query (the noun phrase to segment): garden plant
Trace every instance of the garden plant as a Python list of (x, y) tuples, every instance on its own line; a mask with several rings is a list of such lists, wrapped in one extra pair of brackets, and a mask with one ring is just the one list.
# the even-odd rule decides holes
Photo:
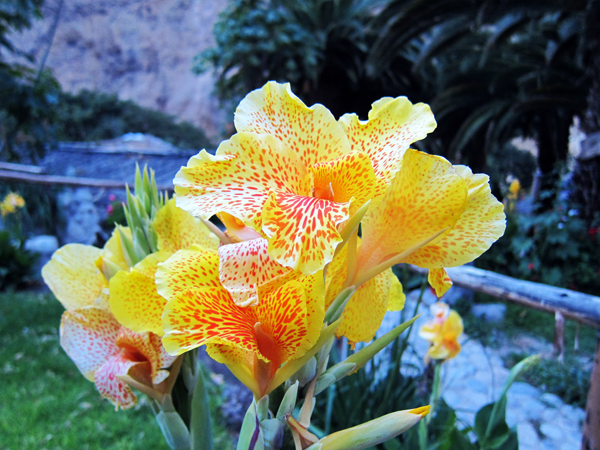
[[(43, 270), (43, 278), (65, 309), (61, 322), (60, 343), (79, 369), (117, 409), (131, 409), (140, 393), (147, 396), (168, 445), (173, 449), (213, 449), (207, 391), (196, 349), (204, 345), (210, 357), (225, 365), (253, 394), (238, 440), (237, 449), (354, 450), (370, 448), (390, 440), (418, 424), (418, 448), (428, 449), (427, 430), (434, 422), (427, 413), (445, 408), (439, 397), (439, 366), (461, 350), (457, 340), (462, 331), (460, 316), (441, 303), (435, 306), (435, 319), (419, 333), (433, 344), (429, 352), (436, 372), (429, 404), (412, 404), (405, 410), (385, 412), (372, 420), (320, 433), (311, 423), (319, 395), (338, 382), (348, 381), (388, 345), (398, 350), (398, 337), (414, 323), (414, 317), (374, 340), (386, 312), (404, 309), (405, 293), (392, 267), (405, 262), (429, 269), (428, 281), (439, 298), (453, 285), (444, 268), (459, 266), (480, 257), (505, 231), (504, 207), (491, 193), (487, 175), (475, 174), (467, 167), (409, 148), (437, 127), (429, 106), (387, 96), (374, 103), (366, 121), (347, 113), (338, 120), (321, 104), (308, 107), (292, 93), (289, 85), (270, 82), (244, 97), (235, 113), (236, 134), (220, 144), (214, 155), (203, 150), (175, 175), (175, 198), (157, 192), (152, 171), (136, 174), (134, 194), (128, 192), (124, 211), (128, 226), (118, 225), (103, 249), (71, 243), (58, 250)], [(443, 437), (453, 446), (435, 448), (515, 448), (516, 435), (505, 423), (506, 393), (515, 377), (533, 362), (528, 360), (516, 366), (499, 400), (483, 408), (476, 417), (475, 444), (458, 428)], [(346, 341), (350, 347), (347, 358), (330, 358)], [(402, 448), (399, 440), (384, 448)]]

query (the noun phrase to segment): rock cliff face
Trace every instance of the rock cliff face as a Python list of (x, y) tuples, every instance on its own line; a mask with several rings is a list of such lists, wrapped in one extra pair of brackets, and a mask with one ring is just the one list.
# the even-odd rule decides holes
[(209, 73), (199, 77), (191, 73), (192, 59), (197, 53), (213, 44), (212, 28), (218, 14), (227, 3), (223, 0), (69, 0), (61, 2), (57, 0), (46, 0), (43, 20), (34, 23), (34, 28), (11, 38), (20, 49), (33, 52), (38, 63), (47, 49), (56, 12), (59, 11), (58, 22), (46, 66), (51, 68), (65, 91), (76, 92), (85, 89), (117, 94), (122, 100), (130, 99), (145, 107), (155, 109), (175, 116), (180, 120), (188, 121), (204, 129), (213, 140), (220, 134), (225, 119), (219, 111), (218, 101), (212, 96), (213, 80)]

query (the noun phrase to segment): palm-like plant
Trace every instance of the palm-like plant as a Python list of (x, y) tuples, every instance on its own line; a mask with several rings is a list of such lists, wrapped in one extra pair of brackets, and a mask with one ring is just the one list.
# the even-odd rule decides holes
[(428, 142), (430, 150), (469, 164), (478, 170), (485, 170), (488, 162), (498, 157), (506, 142), (516, 136), (531, 136), (537, 138), (539, 149), (538, 164), (547, 188), (555, 184), (556, 165), (567, 156), (568, 132), (573, 116), (584, 111), (589, 83), (584, 67), (582, 31), (585, 27), (584, 2), (573, 2), (568, 5), (554, 1), (520, 3), (515, 1), (487, 2), (475, 0), (438, 1), (397, 0), (391, 2), (381, 15), (385, 20), (367, 61), (367, 71), (372, 76), (385, 76), (396, 58), (409, 56), (413, 62), (412, 70), (425, 80), (427, 88), (432, 94), (431, 102), (440, 126)]

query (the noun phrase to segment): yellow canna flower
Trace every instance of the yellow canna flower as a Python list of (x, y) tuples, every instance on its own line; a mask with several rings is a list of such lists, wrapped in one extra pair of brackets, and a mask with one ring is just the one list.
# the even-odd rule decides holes
[(219, 282), (219, 261), (217, 252), (205, 250), (196, 251), (182, 250), (159, 266), (157, 277), (158, 292), (168, 300), (163, 313), (163, 344), (170, 354), (177, 355), (206, 344), (210, 356), (229, 367), (235, 375), (251, 389), (257, 398), (261, 398), (265, 393), (269, 384), (283, 363), (303, 356), (318, 340), (324, 317), (324, 293), (323, 278), (321, 273), (290, 281), (264, 294), (257, 306), (242, 307), (236, 304), (230, 294)]
[(58, 300), (62, 303), (66, 310), (63, 314), (60, 333), (62, 346), (86, 378), (94, 382), (100, 393), (118, 407), (129, 408), (135, 404), (136, 399), (127, 383), (123, 382), (122, 377), (129, 377), (139, 387), (148, 387), (148, 392), (160, 395), (165, 386), (161, 384), (169, 374), (165, 369), (171, 366), (175, 358), (166, 353), (157, 335), (150, 333), (136, 333), (122, 326), (116, 319), (110, 309), (108, 295), (108, 282), (98, 263), (102, 256), (113, 255), (109, 248), (116, 251), (113, 244), (117, 241), (113, 240), (103, 249), (79, 244), (69, 244), (56, 251), (51, 260), (42, 268), (42, 276)]
[(378, 267), (404, 262), (430, 269), (429, 281), (436, 290), (438, 297), (442, 296), (452, 284), (443, 268), (459, 266), (475, 259), (488, 249), (504, 232), (506, 223), (502, 204), (492, 196), (487, 175), (475, 174), (466, 166), (454, 166), (444, 158), (409, 149), (404, 155), (401, 168), (395, 177), (384, 198), (380, 203), (368, 211), (362, 222), (362, 243), (358, 254), (356, 283), (359, 285), (379, 271)]
[(24, 207), (25, 203), (24, 199), (18, 194), (11, 192), (5, 196), (4, 200), (0, 204), (0, 213), (2, 217), (4, 217), (17, 211), (16, 210)]
[(448, 305), (441, 302), (431, 305), (430, 310), (434, 318), (419, 329), (419, 336), (431, 343), (431, 345), (425, 359), (438, 359), (445, 360), (454, 358), (461, 351), (461, 346), (458, 341), (463, 332), (463, 324), (460, 315), (455, 311), (450, 309)]
[(336, 246), (342, 241), (339, 230), (343, 223), (359, 208), (369, 200), (381, 196), (397, 171), (404, 152), (412, 142), (422, 138), (436, 126), (428, 105), (413, 105), (405, 98), (386, 98), (374, 103), (367, 122), (362, 122), (354, 115), (345, 115), (338, 122), (324, 106), (318, 104), (309, 108), (291, 92), (289, 85), (269, 82), (261, 89), (251, 92), (238, 106), (235, 117), (237, 134), (220, 145), (214, 156), (204, 151), (193, 157), (174, 179), (177, 205), (194, 215), (207, 219), (218, 212), (230, 214), (268, 239), (268, 254), (280, 264), (306, 274), (314, 274), (333, 259)]

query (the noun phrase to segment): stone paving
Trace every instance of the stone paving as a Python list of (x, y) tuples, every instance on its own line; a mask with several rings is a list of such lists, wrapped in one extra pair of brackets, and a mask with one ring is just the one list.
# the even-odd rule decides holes
[[(508, 393), (507, 422), (512, 429), (516, 426), (519, 438), (519, 449), (524, 450), (574, 450), (580, 448), (582, 424), (584, 419), (584, 411), (580, 408), (565, 404), (558, 396), (546, 393), (526, 383), (516, 381)], [(481, 407), (497, 398), (509, 373), (505, 367), (498, 351), (484, 346), (476, 340), (471, 340), (464, 335), (462, 352), (454, 359), (449, 361), (443, 369), (442, 376), (443, 385), (442, 394), (445, 401), (457, 411), (457, 417), (467, 425), (472, 425), (476, 413)], [(402, 371), (408, 375), (413, 375), (422, 369), (422, 361), (427, 349), (427, 343), (416, 335), (418, 328), (429, 319), (428, 305), (435, 301), (435, 297), (427, 293), (418, 312), (423, 314), (417, 321), (410, 339), (412, 351), (407, 353), (402, 364)], [(408, 318), (415, 309), (418, 292), (414, 292), (408, 295), (404, 315)], [(386, 330), (399, 323), (401, 313), (388, 313), (382, 327)]]

